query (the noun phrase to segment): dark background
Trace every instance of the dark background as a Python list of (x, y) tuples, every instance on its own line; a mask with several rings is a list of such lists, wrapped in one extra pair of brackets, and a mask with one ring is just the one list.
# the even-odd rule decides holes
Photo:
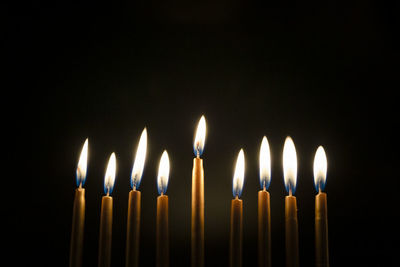
[(168, 149), (171, 163), (170, 181), (167, 193), (170, 200), (170, 266), (188, 266), (190, 262), (190, 217), (192, 145), (196, 125), (201, 115), (205, 115), (208, 129), (204, 154), (205, 180), (205, 240), (207, 266), (227, 266), (231, 191), (234, 164), (239, 149), (244, 147), (246, 163), (245, 183), (242, 198), (244, 202), (244, 266), (255, 266), (257, 255), (257, 230), (258, 152), (263, 134), (268, 137), (272, 153), (272, 173), (271, 192), (273, 266), (284, 266), (284, 191), (281, 160), (284, 140), (288, 134), (294, 139), (298, 156), (298, 184), (296, 194), (299, 208), (300, 260), (302, 266), (314, 266), (314, 196), (312, 168), (314, 154), (319, 144), (325, 147), (328, 159), (328, 174), (326, 190), (328, 194), (330, 262), (332, 266), (396, 266), (399, 248), (397, 193), (399, 173), (397, 167), (397, 101), (395, 94), (399, 56), (398, 27), (398, 5), (375, 1), (299, 3), (295, 4), (273, 2), (262, 6), (250, 1), (176, 1), (160, 4), (154, 1), (142, 1), (124, 4), (78, 3), (63, 1), (8, 5), (2, 6), (4, 56), (3, 130), (7, 135), (3, 153), (8, 159), (3, 179), (3, 240), (6, 256), (12, 260), (14, 266), (68, 266), (72, 206), (75, 186), (75, 171), (84, 138), (89, 137), (89, 158), (86, 188), (86, 216), (83, 266), (96, 266), (100, 208), (106, 164), (111, 151), (117, 154), (117, 177), (113, 194), (114, 202), (112, 266), (124, 266), (127, 205), (130, 175), (134, 153), (141, 132), (146, 125), (148, 132), (148, 154), (141, 186), (142, 198), (140, 266), (155, 266), (156, 171), (162, 151)]

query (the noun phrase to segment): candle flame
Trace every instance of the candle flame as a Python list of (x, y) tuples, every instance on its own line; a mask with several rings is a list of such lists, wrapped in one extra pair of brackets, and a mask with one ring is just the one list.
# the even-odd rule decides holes
[(199, 157), (202, 155), (204, 148), (206, 132), (206, 123), (204, 115), (203, 115), (200, 120), (198, 124), (198, 125), (194, 142), (194, 147), (193, 145), (195, 157), (196, 156)]
[(166, 150), (165, 149), (161, 157), (159, 165), (157, 181), (158, 189), (158, 193), (161, 194), (165, 194), (168, 186), (169, 176), (170, 166), (168, 154)]
[(85, 141), (83, 146), (81, 152), (78, 164), (76, 171), (76, 178), (77, 186), (83, 186), (85, 182), (87, 173), (87, 168), (88, 148), (88, 137)]
[(289, 194), (294, 194), (296, 189), (297, 177), (297, 159), (295, 146), (293, 141), (291, 137), (287, 137), (285, 141), (283, 153), (283, 158), (284, 178), (285, 188)]
[(327, 167), (327, 160), (324, 148), (321, 146), (319, 146), (316, 152), (314, 160), (314, 169), (313, 167), (314, 175), (314, 179), (315, 187), (317, 191), (322, 191), (324, 188), (326, 183)]
[(233, 178), (233, 196), (236, 197), (240, 197), (242, 192), (244, 180), (244, 173), (245, 169), (244, 154), (243, 149), (241, 149), (239, 153), (237, 158), (235, 170)]
[(259, 175), (261, 188), (266, 190), (269, 187), (271, 179), (271, 167), (270, 150), (268, 141), (266, 137), (264, 136), (261, 144), (259, 158), (259, 167), (260, 167), (259, 171)]
[(131, 174), (131, 185), (132, 189), (137, 189), (139, 188), (143, 172), (146, 155), (147, 145), (147, 131), (145, 127), (141, 135), (139, 143), (137, 149), (134, 163)]
[(113, 152), (110, 157), (109, 160), (105, 176), (104, 183), (104, 190), (107, 195), (111, 193), (113, 189), (115, 181), (116, 167), (116, 160), (115, 153)]

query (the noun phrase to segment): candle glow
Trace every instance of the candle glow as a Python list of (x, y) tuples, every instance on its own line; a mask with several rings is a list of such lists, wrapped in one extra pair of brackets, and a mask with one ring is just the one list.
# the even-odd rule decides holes
[(314, 160), (313, 173), (314, 171), (314, 179), (315, 187), (317, 191), (323, 191), (326, 183), (327, 165), (327, 160), (325, 152), (323, 147), (319, 146), (316, 152)]
[(242, 192), (244, 180), (244, 173), (245, 169), (244, 154), (243, 149), (241, 149), (239, 153), (237, 158), (235, 170), (233, 180), (233, 196), (236, 197), (240, 197)]
[(139, 188), (143, 172), (146, 155), (147, 145), (147, 131), (145, 127), (140, 138), (139, 144), (137, 149), (134, 163), (131, 174), (131, 185), (132, 189), (136, 189), (135, 190)]
[(264, 136), (261, 144), (259, 158), (259, 167), (260, 167), (259, 171), (259, 175), (261, 188), (266, 190), (269, 187), (271, 179), (271, 167), (270, 150), (268, 141), (266, 137)]
[(157, 181), (158, 191), (159, 194), (165, 194), (168, 186), (169, 176), (170, 166), (168, 154), (166, 150), (165, 149), (161, 157), (159, 165)]
[(116, 165), (116, 160), (115, 153), (113, 152), (110, 157), (109, 160), (105, 176), (104, 183), (104, 190), (107, 195), (111, 194), (112, 191), (114, 186), (115, 181)]
[(195, 138), (193, 147), (195, 156), (199, 158), (202, 154), (204, 149), (206, 130), (206, 123), (204, 115), (203, 115), (200, 120), (198, 124), (198, 125)]
[(86, 178), (87, 171), (87, 167), (88, 149), (88, 138), (86, 139), (81, 151), (80, 157), (76, 171), (76, 178), (77, 186), (83, 186), (85, 182)]
[(294, 194), (296, 189), (297, 177), (297, 159), (295, 146), (293, 140), (289, 137), (287, 137), (285, 141), (283, 153), (283, 162), (284, 176), (284, 180), (286, 191), (290, 194)]

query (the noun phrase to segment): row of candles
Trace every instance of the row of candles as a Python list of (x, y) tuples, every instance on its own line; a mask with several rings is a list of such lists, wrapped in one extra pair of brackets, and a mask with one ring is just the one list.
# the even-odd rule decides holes
[[(192, 176), (191, 237), (191, 267), (204, 267), (204, 173), (202, 155), (204, 148), (206, 129), (205, 119), (203, 115), (198, 124), (193, 148), (195, 155)], [(299, 260), (297, 206), (297, 201), (294, 195), (297, 181), (297, 156), (293, 140), (288, 136), (284, 143), (283, 156), (284, 184), (288, 194), (285, 198), (285, 230), (286, 266), (299, 266)], [(132, 189), (129, 193), (126, 246), (126, 267), (138, 266), (141, 207), (141, 193), (139, 189), (145, 161), (147, 145), (147, 132), (145, 127), (141, 135), (135, 158), (131, 175), (131, 185)], [(258, 258), (259, 266), (271, 266), (271, 229), (270, 196), (268, 190), (271, 179), (270, 149), (267, 138), (263, 136), (259, 157), (259, 175), (261, 189), (258, 193)], [(316, 152), (314, 160), (314, 179), (315, 187), (318, 193), (315, 200), (315, 230), (316, 266), (329, 266), (328, 251), (327, 200), (327, 195), (323, 191), (326, 183), (327, 161), (324, 149), (321, 145)], [(169, 202), (166, 194), (169, 177), (169, 160), (167, 151), (163, 151), (160, 161), (157, 180), (158, 193), (157, 202), (156, 233), (156, 260), (157, 266), (169, 266), (169, 243), (168, 216)], [(88, 148), (87, 138), (82, 149), (76, 173), (77, 188), (75, 194), (72, 225), (70, 255), (70, 266), (82, 266), (82, 256), (85, 214), (85, 190), (83, 186), (86, 180)], [(238, 155), (233, 180), (233, 198), (231, 204), (230, 233), (230, 266), (242, 266), (243, 202), (240, 198), (243, 188), (245, 164), (243, 148)], [(116, 161), (115, 153), (111, 153), (104, 181), (104, 190), (106, 195), (102, 197), (100, 222), (98, 266), (110, 266), (111, 260), (112, 219), (113, 200), (111, 194), (115, 183)]]

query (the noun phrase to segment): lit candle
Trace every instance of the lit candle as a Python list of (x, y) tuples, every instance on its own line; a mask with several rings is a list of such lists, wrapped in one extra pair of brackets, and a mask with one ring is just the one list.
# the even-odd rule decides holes
[(259, 267), (271, 266), (271, 225), (270, 202), (270, 195), (267, 190), (270, 184), (271, 178), (271, 169), (270, 150), (267, 138), (264, 136), (261, 144), (259, 158), (259, 162), (260, 172), (259, 174), (261, 189), (258, 193), (258, 251)]
[(88, 139), (86, 139), (81, 152), (76, 172), (76, 180), (78, 188), (76, 189), (73, 207), (73, 213), (70, 250), (70, 267), (77, 267), (82, 265), (82, 259), (83, 241), (84, 233), (85, 211), (85, 190), (83, 186), (86, 179), (87, 169), (88, 143)]
[(169, 207), (168, 196), (165, 194), (167, 189), (169, 177), (169, 170), (170, 168), (168, 154), (165, 150), (162, 155), (160, 160), (157, 181), (158, 193), (161, 195), (157, 197), (157, 207), (156, 230), (156, 242), (157, 240), (156, 249), (156, 258), (157, 266), (162, 267), (169, 267), (169, 248), (168, 211)]
[(243, 224), (243, 203), (240, 197), (242, 192), (244, 179), (244, 170), (245, 166), (243, 149), (241, 149), (238, 155), (234, 174), (233, 179), (233, 187), (232, 185), (234, 199), (232, 199), (231, 204), (230, 232), (230, 266), (233, 267), (233, 266), (240, 267), (242, 266), (242, 246)]
[(286, 258), (286, 266), (299, 266), (298, 230), (297, 209), (296, 197), (292, 196), (295, 192), (297, 180), (297, 159), (295, 147), (293, 141), (290, 137), (287, 137), (284, 146), (283, 155), (283, 159), (284, 179), (285, 187), (289, 195), (285, 197), (285, 230)]
[(321, 145), (317, 150), (315, 155), (314, 162), (314, 177), (315, 187), (318, 192), (315, 199), (315, 228), (316, 262), (316, 266), (329, 266), (328, 239), (328, 230), (327, 207), (327, 194), (323, 192), (326, 183), (327, 165), (327, 160), (325, 152)]
[(109, 159), (104, 181), (104, 189), (106, 196), (103, 196), (102, 199), (100, 221), (99, 247), (98, 264), (99, 267), (106, 267), (110, 266), (111, 262), (111, 255), (112, 233), (112, 224), (113, 200), (110, 195), (113, 189), (115, 181), (116, 165), (116, 160), (115, 153), (112, 153)]
[(200, 157), (203, 152), (206, 132), (206, 124), (204, 116), (202, 116), (198, 124), (198, 125), (194, 142), (194, 149), (195, 157), (193, 162), (192, 179), (191, 226), (191, 263), (192, 267), (204, 267), (204, 177), (203, 162)]
[(147, 132), (146, 127), (142, 132), (137, 150), (135, 159), (131, 175), (131, 185), (132, 189), (129, 194), (128, 207), (127, 230), (126, 253), (126, 267), (137, 267), (139, 263), (139, 249), (140, 227), (141, 203), (141, 192), (137, 190), (139, 188), (143, 172), (146, 154), (147, 144)]

